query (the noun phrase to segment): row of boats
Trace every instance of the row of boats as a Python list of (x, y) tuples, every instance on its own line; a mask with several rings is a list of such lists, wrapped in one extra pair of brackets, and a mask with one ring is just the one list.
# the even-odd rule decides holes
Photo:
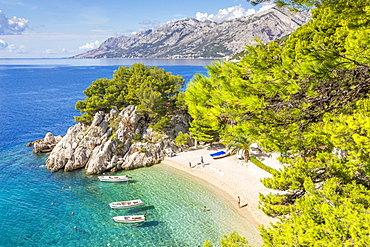
[[(143, 222), (146, 220), (147, 214), (142, 214), (144, 215), (131, 215), (117, 216), (113, 217), (113, 220), (118, 223), (138, 223)], [(136, 200), (121, 201), (108, 203), (112, 210), (113, 209), (125, 209), (134, 207), (142, 205), (143, 203), (141, 199), (134, 199)], [(122, 176), (99, 176), (98, 179), (103, 182), (123, 182), (128, 181), (129, 178), (127, 174)]]

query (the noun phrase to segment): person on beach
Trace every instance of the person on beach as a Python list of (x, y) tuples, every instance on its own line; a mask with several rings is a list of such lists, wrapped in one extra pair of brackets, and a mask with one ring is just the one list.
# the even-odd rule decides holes
[(192, 168), (191, 163), (189, 160), (189, 168)]
[(205, 164), (203, 158), (203, 156), (201, 156), (200, 164), (201, 164), (204, 169)]
[(240, 208), (240, 197), (238, 195), (238, 201), (237, 199), (238, 204), (238, 208)]

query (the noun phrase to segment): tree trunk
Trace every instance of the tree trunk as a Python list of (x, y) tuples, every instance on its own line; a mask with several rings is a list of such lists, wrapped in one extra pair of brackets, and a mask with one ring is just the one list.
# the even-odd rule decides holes
[(250, 158), (249, 150), (247, 149), (245, 150), (243, 151), (245, 151), (244, 155), (245, 157), (245, 161), (248, 162)]

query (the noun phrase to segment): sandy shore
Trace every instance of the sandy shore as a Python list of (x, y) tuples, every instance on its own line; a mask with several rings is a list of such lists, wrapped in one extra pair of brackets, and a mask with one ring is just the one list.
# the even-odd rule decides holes
[[(262, 224), (266, 226), (271, 222), (274, 222), (274, 219), (267, 216), (258, 208), (259, 193), (266, 194), (273, 193), (276, 191), (265, 188), (259, 179), (271, 176), (269, 173), (256, 166), (252, 163), (246, 164), (235, 157), (235, 155), (215, 160), (211, 158), (210, 154), (224, 149), (208, 149), (204, 148), (180, 153), (173, 157), (167, 157), (162, 163), (173, 167), (179, 169), (206, 181), (217, 187), (227, 193), (226, 198), (238, 209), (237, 197), (240, 196), (241, 201), (239, 210), (242, 216), (248, 220), (251, 224), (257, 228)], [(280, 163), (273, 158), (264, 157), (263, 163), (277, 169), (281, 168)], [(203, 156), (204, 165), (199, 164), (201, 160)], [(188, 165), (190, 161), (192, 168)]]

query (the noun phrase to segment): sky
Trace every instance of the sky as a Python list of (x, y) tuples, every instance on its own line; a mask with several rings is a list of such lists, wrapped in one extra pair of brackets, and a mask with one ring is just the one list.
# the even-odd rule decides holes
[(0, 0), (0, 58), (61, 58), (76, 55), (98, 47), (103, 42), (111, 37), (130, 36), (138, 32), (149, 29), (154, 29), (171, 21), (186, 18), (196, 18), (201, 21), (210, 20), (219, 22), (233, 18), (252, 14), (272, 6), (269, 4), (253, 6), (245, 0), (188, 0), (184, 1), (172, 0), (155, 1), (151, 0), (103, 0)]

